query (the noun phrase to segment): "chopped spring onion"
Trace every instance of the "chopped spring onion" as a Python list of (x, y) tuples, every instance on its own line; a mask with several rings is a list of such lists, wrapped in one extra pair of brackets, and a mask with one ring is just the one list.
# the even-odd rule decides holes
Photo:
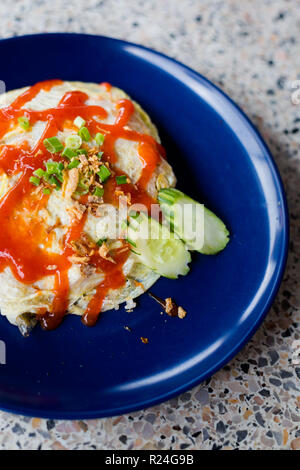
[(70, 170), (71, 169), (78, 167), (80, 163), (80, 162), (81, 161), (76, 158), (74, 158), (68, 166), (67, 168)]
[(64, 168), (64, 166), (62, 162), (56, 162), (50, 159), (45, 163), (47, 171), (47, 172), (50, 176), (51, 174), (60, 175), (62, 171)]
[(50, 195), (51, 194), (51, 190), (48, 188), (43, 188), (43, 191), (42, 191), (44, 195)]
[(79, 129), (78, 134), (82, 139), (82, 140), (87, 142), (89, 141), (91, 136), (90, 135), (89, 130), (85, 127), (84, 126)]
[(75, 156), (76, 156), (76, 152), (70, 148), (69, 147), (65, 147), (62, 153), (62, 156), (70, 160)]
[(111, 174), (110, 170), (104, 165), (103, 164), (100, 168), (99, 172), (97, 173), (101, 182), (103, 183), (108, 179)]
[(50, 153), (54, 153), (59, 152), (63, 150), (63, 145), (59, 140), (57, 137), (49, 137), (51, 138), (44, 139), (43, 143), (46, 148)]
[(40, 182), (40, 179), (38, 177), (32, 176), (29, 179), (30, 183), (36, 186), (39, 186)]
[(88, 186), (84, 183), (81, 181), (79, 181), (78, 186), (80, 188), (84, 190), (87, 190), (89, 186)]
[(81, 116), (77, 116), (74, 121), (74, 125), (79, 128), (80, 128), (86, 124), (86, 122)]
[(126, 175), (122, 175), (120, 176), (116, 176), (116, 181), (117, 185), (127, 184), (127, 177)]
[(100, 161), (102, 157), (104, 153), (105, 152), (100, 151), (97, 153), (97, 157), (99, 158)]
[(39, 178), (43, 178), (46, 172), (41, 168), (39, 168), (33, 172), (34, 175)]
[(82, 144), (82, 139), (79, 135), (75, 135), (73, 134), (67, 137), (65, 142), (67, 147), (68, 147), (73, 150), (79, 149)]
[(104, 189), (99, 187), (96, 187), (94, 190), (93, 194), (98, 197), (102, 197), (104, 193)]
[(48, 183), (51, 182), (49, 181), (52, 176), (53, 175), (49, 175), (46, 171), (43, 176), (43, 180)]
[(56, 186), (56, 188), (54, 189), (59, 190), (61, 188), (61, 184), (56, 178), (54, 175), (51, 175), (47, 177), (47, 182), (49, 182), (51, 184)]
[(103, 243), (107, 241), (107, 238), (103, 238), (105, 239), (99, 239), (96, 243), (97, 245), (102, 246)]
[(76, 150), (76, 155), (87, 155), (87, 150), (83, 148), (79, 148), (81, 149)]
[(63, 182), (63, 176), (61, 172), (60, 174), (56, 174), (55, 176), (62, 184)]
[(97, 133), (95, 137), (95, 139), (96, 143), (100, 146), (102, 145), (105, 139), (105, 135), (104, 135), (101, 133)]
[(63, 176), (62, 171), (64, 168), (64, 166), (62, 162), (56, 162), (51, 159), (50, 159), (46, 162), (44, 162), (46, 169), (46, 171), (42, 170), (41, 168), (36, 170), (35, 174), (41, 177), (48, 183), (56, 186), (57, 191), (61, 188), (61, 184), (63, 181)]
[(46, 172), (43, 178), (46, 183), (53, 184), (56, 186), (56, 189), (59, 188), (57, 189), (61, 188), (61, 183), (57, 180), (59, 179), (62, 183), (62, 177), (60, 177), (57, 175), (50, 175), (47, 173)]
[(80, 195), (80, 196), (88, 194), (89, 190), (89, 187), (88, 187), (84, 185), (79, 183), (75, 192), (75, 194)]
[(29, 119), (24, 116), (23, 117), (19, 117), (18, 120), (19, 124), (24, 130), (28, 130), (30, 126), (30, 124)]

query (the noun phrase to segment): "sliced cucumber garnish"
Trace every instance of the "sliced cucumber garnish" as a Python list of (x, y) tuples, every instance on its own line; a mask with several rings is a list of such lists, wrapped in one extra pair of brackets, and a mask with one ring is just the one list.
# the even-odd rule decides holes
[(186, 275), (189, 270), (188, 264), (192, 259), (184, 244), (175, 234), (170, 232), (167, 227), (163, 226), (156, 220), (141, 212), (141, 213), (129, 215), (127, 229), (127, 239), (131, 246), (133, 251), (138, 257), (141, 263), (148, 267), (160, 275), (170, 278), (176, 278), (180, 275)]
[(163, 214), (176, 234), (186, 243), (188, 249), (198, 251), (203, 254), (215, 254), (224, 249), (229, 240), (229, 233), (224, 223), (212, 212), (177, 189), (171, 188), (168, 188), (159, 190), (158, 198)]

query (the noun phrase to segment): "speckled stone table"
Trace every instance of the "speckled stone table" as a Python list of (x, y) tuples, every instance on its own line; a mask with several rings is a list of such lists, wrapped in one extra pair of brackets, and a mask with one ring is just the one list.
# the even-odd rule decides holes
[(69, 31), (101, 34), (133, 41), (161, 51), (185, 63), (206, 76), (232, 97), (245, 111), (261, 132), (273, 153), (286, 187), (291, 217), (291, 239), (289, 260), (282, 287), (269, 315), (254, 337), (235, 359), (205, 383), (173, 400), (146, 410), (110, 419), (83, 421), (56, 421), (31, 418), (0, 412), (0, 449), (240, 449), (300, 449), (300, 365), (296, 366), (292, 361), (293, 341), (300, 338), (300, 277), (299, 266), (300, 244), (300, 104), (292, 103), (293, 82), (300, 79), (300, 0), (140, 0), (80, 0), (70, 2), (62, 0), (47, 1), (43, 0), (1, 0), (0, 31), (1, 37), (40, 32)]

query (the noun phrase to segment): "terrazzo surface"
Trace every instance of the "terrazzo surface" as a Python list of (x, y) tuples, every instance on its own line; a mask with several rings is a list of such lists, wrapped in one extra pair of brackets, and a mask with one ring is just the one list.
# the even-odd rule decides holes
[(226, 1), (160, 0), (136, 1), (88, 0), (71, 2), (60, 0), (49, 2), (39, 0), (1, 1), (0, 30), (2, 37), (32, 33), (65, 31), (107, 35), (142, 44), (172, 56), (202, 73), (229, 94), (245, 111), (261, 132), (272, 152), (280, 170), (286, 188), (291, 217), (291, 239), (288, 265), (280, 292), (267, 318), (254, 337), (235, 359), (205, 383), (175, 399), (143, 411), (108, 419), (84, 421), (56, 421), (24, 417), (0, 412), (0, 449), (281, 449), (300, 449), (300, 365), (293, 362), (293, 342), (299, 339), (300, 305), (300, 280), (299, 265), (300, 243), (300, 99), (292, 98), (296, 79), (300, 81), (300, 2), (296, 0), (231, 0)]

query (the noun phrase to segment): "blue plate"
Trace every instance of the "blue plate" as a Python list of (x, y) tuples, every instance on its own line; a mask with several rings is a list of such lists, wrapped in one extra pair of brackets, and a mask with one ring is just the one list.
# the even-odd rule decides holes
[[(190, 274), (177, 280), (160, 279), (151, 290), (160, 297), (171, 296), (189, 312), (185, 320), (160, 315), (161, 308), (145, 294), (139, 299), (137, 308), (131, 314), (122, 309), (103, 314), (95, 328), (82, 326), (79, 317), (69, 316), (56, 331), (45, 332), (38, 328), (26, 339), (4, 318), (0, 319), (0, 339), (6, 342), (7, 364), (0, 366), (0, 408), (18, 413), (51, 418), (91, 418), (115, 415), (146, 407), (170, 398), (206, 379), (235, 355), (253, 334), (267, 313), (279, 287), (285, 265), (288, 240), (288, 215), (282, 183), (272, 158), (262, 139), (247, 118), (230, 99), (205, 78), (170, 58), (140, 46), (104, 37), (72, 34), (47, 34), (14, 38), (0, 41), (1, 71), (0, 78), (5, 81), (8, 90), (52, 78), (98, 82), (107, 81), (123, 89), (144, 107), (157, 125), (170, 162), (178, 177), (178, 187), (213, 210), (225, 221), (231, 232), (231, 241), (225, 251), (216, 256), (194, 255)], [(149, 338), (149, 345), (141, 343), (140, 336)], [(131, 333), (124, 329), (125, 325), (132, 329)]]

